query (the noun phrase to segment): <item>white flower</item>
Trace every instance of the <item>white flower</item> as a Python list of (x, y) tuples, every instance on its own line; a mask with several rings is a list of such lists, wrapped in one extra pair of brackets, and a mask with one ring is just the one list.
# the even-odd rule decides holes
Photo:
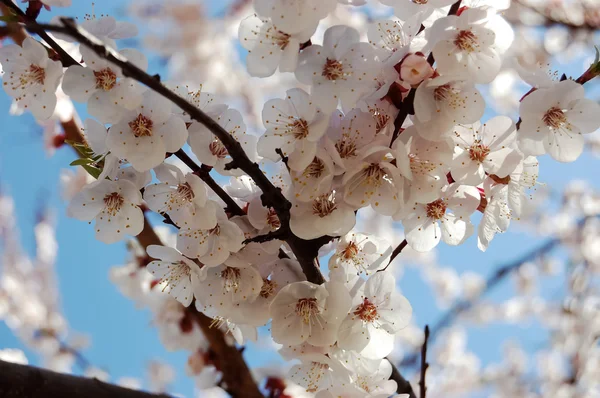
[(126, 180), (112, 181), (104, 179), (96, 181), (86, 186), (72, 199), (67, 210), (68, 215), (83, 221), (96, 221), (95, 227), (97, 239), (105, 243), (114, 243), (122, 239), (125, 234), (136, 236), (142, 231), (144, 224), (144, 217), (142, 211), (138, 206), (142, 200), (139, 190), (130, 182)]
[(147, 171), (159, 165), (163, 162), (167, 152), (174, 153), (184, 145), (188, 135), (185, 124), (182, 119), (172, 114), (170, 101), (154, 92), (150, 92), (145, 95), (142, 103), (137, 109), (127, 112), (120, 122), (110, 127), (107, 142), (107, 147), (112, 153), (121, 158), (127, 159), (137, 171)]
[[(398, 387), (396, 381), (390, 379), (392, 372), (392, 368), (391, 364), (387, 359), (379, 360), (371, 360), (360, 356), (358, 361), (341, 361), (350, 372), (352, 383), (342, 384), (339, 383), (328, 391), (321, 391), (314, 398), (335, 398), (339, 397), (348, 398), (386, 398), (392, 396), (395, 398), (409, 398), (408, 394), (393, 395)], [(336, 359), (339, 356), (335, 355)]]
[(330, 282), (323, 285), (318, 285), (308, 282), (297, 282), (288, 285), (281, 290), (271, 304), (270, 309), (272, 320), (271, 330), (273, 339), (280, 344), (297, 345), (303, 342), (318, 346), (326, 346), (332, 344), (336, 341), (339, 324), (346, 314), (351, 305), (349, 293), (341, 283)]
[(522, 155), (517, 151), (515, 143), (517, 134), (515, 125), (509, 117), (499, 116), (491, 119), (484, 123), (477, 122), (468, 126), (455, 126), (454, 131), (454, 141), (456, 145), (454, 151), (454, 158), (451, 165), (451, 174), (454, 180), (460, 183), (476, 186), (483, 182), (486, 175), (495, 175), (502, 178), (510, 174), (517, 166), (522, 159)]
[(317, 143), (326, 131), (328, 124), (328, 117), (319, 111), (309, 95), (302, 89), (292, 89), (287, 91), (285, 99), (272, 99), (266, 102), (262, 112), (263, 122), (267, 130), (258, 141), (258, 153), (262, 156), (277, 162), (281, 157), (275, 150), (280, 149), (284, 156), (288, 156), (288, 166), (295, 171), (303, 171), (311, 162), (317, 153)]
[(351, 169), (346, 172), (343, 179), (344, 189), (344, 201), (357, 209), (371, 205), (376, 212), (385, 215), (394, 215), (403, 204), (400, 193), (402, 188), (403, 178), (397, 168), (391, 163), (393, 159), (388, 148), (377, 146), (368, 148), (360, 157), (360, 161)]
[(447, 139), (455, 124), (467, 124), (476, 122), (483, 116), (485, 109), (485, 102), (482, 96), (472, 83), (447, 76), (440, 76), (423, 81), (417, 89), (414, 102), (415, 112), (414, 123), (420, 135), (431, 141), (437, 141)]
[(390, 139), (382, 135), (377, 135), (377, 122), (370, 113), (364, 112), (357, 108), (352, 110), (345, 115), (339, 111), (335, 111), (331, 116), (330, 123), (324, 143), (336, 166), (335, 174), (339, 175), (352, 168), (360, 159), (360, 155), (367, 146), (372, 146), (376, 142), (382, 145), (387, 145)]
[[(226, 111), (229, 106), (215, 102), (215, 97), (213, 94), (203, 91), (203, 87), (201, 84), (194, 89), (187, 85), (170, 85), (171, 90), (179, 95), (211, 117), (216, 117)], [(177, 105), (173, 103), (173, 113), (181, 117), (186, 123), (190, 123), (193, 121), (188, 113), (184, 111)]]
[(339, 191), (331, 191), (313, 199), (309, 202), (295, 201), (290, 211), (290, 230), (297, 236), (303, 239), (313, 239), (326, 235), (339, 236), (348, 233), (354, 226), (356, 221), (354, 210), (343, 201)]
[(317, 353), (308, 353), (299, 356), (301, 363), (292, 367), (289, 372), (289, 377), (292, 381), (305, 388), (307, 393), (314, 393), (331, 389), (338, 385), (342, 385), (350, 382), (349, 371), (345, 369), (340, 361), (323, 354)]
[(600, 106), (594, 101), (584, 98), (584, 87), (570, 79), (557, 83), (546, 89), (540, 89), (528, 95), (521, 103), (519, 111), (522, 121), (518, 132), (519, 148), (527, 155), (540, 155), (548, 152), (555, 160), (562, 162), (571, 162), (577, 159), (583, 151), (584, 141), (582, 134), (592, 133), (600, 127)]
[(526, 190), (532, 189), (536, 186), (539, 173), (539, 164), (536, 157), (530, 156), (522, 160), (514, 171), (510, 174), (508, 184), (508, 204), (513, 214), (517, 217), (521, 216), (526, 203)]
[(234, 304), (254, 300), (261, 292), (261, 288), (263, 284), (263, 280), (258, 270), (242, 261), (230, 257), (225, 263), (211, 268), (206, 271), (206, 279), (200, 284), (196, 286), (195, 296), (200, 299), (196, 302), (196, 308), (200, 311), (210, 310), (226, 317)]
[(420, 14), (404, 22), (389, 20), (384, 20), (373, 22), (368, 25), (368, 37), (369, 41), (378, 51), (378, 57), (386, 66), (394, 66), (400, 62), (411, 50), (411, 43), (420, 29), (422, 20)]
[(290, 171), (290, 176), (293, 184), (294, 196), (297, 200), (304, 201), (310, 201), (321, 195), (328, 193), (331, 189), (334, 176), (334, 164), (329, 154), (325, 149), (319, 148), (311, 163), (303, 170), (298, 172)]
[(507, 203), (508, 201), (508, 186), (503, 184), (498, 184), (489, 177), (484, 182), (484, 190), (487, 203), (481, 220), (478, 229), (478, 248), (482, 251), (486, 251), (491, 241), (497, 233), (503, 233), (508, 229), (512, 215)]
[(156, 176), (162, 183), (152, 184), (146, 187), (143, 196), (150, 209), (159, 213), (167, 213), (178, 227), (191, 227), (195, 223), (194, 227), (205, 229), (215, 228), (217, 220), (212, 207), (206, 206), (207, 196), (207, 186), (197, 175), (190, 173), (184, 176), (178, 167), (167, 164), (163, 164), (155, 168)]
[(408, 202), (427, 203), (438, 199), (440, 190), (447, 184), (447, 175), (452, 157), (452, 148), (448, 141), (430, 141), (421, 137), (413, 126), (409, 126), (397, 139), (394, 144), (396, 151), (395, 156), (397, 160), (396, 164), (400, 173), (404, 176), (404, 199)]
[(259, 77), (267, 77), (273, 75), (278, 67), (281, 72), (294, 72), (298, 63), (298, 56), (301, 44), (308, 41), (316, 30), (319, 21), (314, 21), (298, 32), (288, 33), (267, 19), (262, 19), (254, 14), (242, 20), (239, 30), (239, 36), (240, 44), (249, 51), (246, 61), (249, 75)]
[(206, 276), (206, 273), (196, 264), (173, 248), (157, 245), (151, 245), (146, 248), (148, 254), (151, 258), (158, 259), (149, 263), (145, 268), (156, 278), (158, 278), (158, 289), (169, 294), (183, 305), (188, 307), (194, 297), (194, 292), (196, 288)]
[(442, 191), (440, 199), (434, 201), (427, 204), (415, 204), (411, 209), (406, 211), (402, 220), (408, 245), (415, 250), (421, 252), (426, 252), (434, 248), (442, 238), (448, 245), (456, 245), (460, 244), (473, 233), (474, 228), (469, 219), (471, 214), (476, 210), (480, 203), (480, 195), (477, 188), (456, 183), (448, 186)]
[(387, 265), (387, 261), (392, 253), (391, 245), (386, 241), (375, 236), (356, 232), (350, 232), (344, 236), (339, 240), (334, 254), (331, 256), (328, 264), (330, 271), (340, 268), (348, 275), (364, 274), (369, 275)]
[(359, 33), (354, 29), (347, 26), (339, 25), (328, 28), (325, 33), (323, 46), (313, 44), (302, 51), (299, 60), (299, 64), (295, 72), (296, 78), (303, 84), (312, 85), (311, 94), (314, 102), (322, 111), (329, 114), (335, 110), (340, 100), (345, 109), (352, 109), (363, 92), (362, 88), (366, 85), (371, 77), (375, 75), (378, 70), (373, 48), (367, 43), (359, 43)]
[(293, 33), (301, 32), (314, 25), (321, 19), (325, 18), (327, 14), (335, 9), (336, 5), (336, 0), (256, 0), (253, 5), (260, 16), (270, 18), (273, 24), (286, 32)]
[(19, 107), (31, 111), (34, 117), (41, 120), (48, 119), (53, 115), (57, 102), (56, 92), (62, 73), (62, 66), (60, 62), (50, 60), (46, 48), (32, 38), (28, 37), (23, 42), (23, 48), (16, 45), (10, 45), (0, 48), (0, 61), (3, 71), (3, 86), (5, 91), (9, 96), (14, 98)]
[(106, 147), (107, 129), (104, 125), (100, 123), (93, 119), (88, 118), (84, 122), (84, 133), (86, 141), (89, 145), (95, 155), (106, 155), (109, 149)]
[(467, 9), (458, 16), (448, 16), (437, 21), (428, 32), (431, 40), (439, 40), (432, 50), (439, 73), (446, 75), (457, 75), (470, 80), (478, 84), (490, 83), (500, 71), (501, 59), (495, 47), (496, 35), (494, 31), (484, 25), (487, 14), (485, 10), (477, 9)]
[[(220, 140), (213, 135), (205, 126), (197, 122), (193, 122), (189, 128), (189, 144), (193, 152), (201, 163), (215, 168), (217, 172), (223, 175), (240, 175), (244, 173), (238, 169), (226, 170), (224, 166), (232, 161), (227, 150)], [(213, 119), (238, 141), (250, 159), (256, 159), (256, 149), (257, 137), (246, 133), (246, 126), (243, 121), (242, 115), (236, 109), (228, 109)]]
[(416, 14), (421, 13), (424, 19), (428, 17), (436, 10), (453, 4), (456, 0), (434, 0), (424, 1), (402, 0), (380, 0), (382, 4), (388, 5), (394, 7), (394, 12), (396, 16), (402, 20), (407, 20)]
[[(121, 70), (113, 64), (97, 55), (94, 51), (82, 45), (80, 50), (87, 67), (76, 65), (71, 66), (66, 70), (62, 85), (64, 92), (76, 101), (88, 104), (88, 113), (104, 123), (115, 123), (119, 122), (127, 110), (132, 110), (139, 106), (142, 101), (142, 93), (146, 89), (133, 79), (123, 77)], [(147, 67), (147, 60), (142, 53), (134, 49), (122, 49), (119, 53), (144, 71)], [(115, 43), (108, 38), (105, 45), (116, 49)]]
[(209, 200), (206, 204), (206, 207), (212, 207), (217, 216), (217, 223), (215, 227), (208, 229), (204, 229), (195, 227), (196, 222), (191, 222), (189, 226), (179, 230), (177, 240), (177, 247), (185, 256), (196, 258), (206, 266), (211, 267), (221, 264), (229, 258), (231, 253), (237, 252), (242, 248), (242, 244), (244, 240), (244, 235), (241, 229), (234, 223), (228, 220), (224, 211), (218, 203)]
[[(340, 326), (338, 342), (338, 346), (343, 349), (356, 351), (370, 359), (379, 359), (389, 354), (393, 349), (393, 338), (389, 338), (410, 323), (409, 322), (412, 314), (412, 308), (406, 298), (396, 292), (395, 279), (391, 273), (378, 272), (369, 277), (364, 287), (364, 292), (355, 296), (353, 300), (353, 306)], [(391, 342), (387, 346), (382, 341)], [(371, 340), (373, 348), (368, 347)]]
[(109, 38), (114, 40), (132, 38), (138, 34), (138, 30), (136, 25), (132, 23), (123, 21), (117, 21), (114, 17), (106, 15), (99, 18), (93, 18), (87, 19), (81, 22), (82, 29), (83, 28), (94, 36), (101, 38)]

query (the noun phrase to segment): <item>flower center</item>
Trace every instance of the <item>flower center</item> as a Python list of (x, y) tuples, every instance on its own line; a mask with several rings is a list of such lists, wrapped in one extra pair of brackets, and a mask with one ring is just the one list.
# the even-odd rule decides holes
[(239, 269), (231, 267), (226, 267), (221, 273), (221, 277), (223, 280), (223, 286), (226, 291), (231, 292), (231, 291), (235, 292), (239, 289), (241, 280), (241, 273)]
[(567, 119), (564, 113), (561, 109), (557, 107), (553, 107), (546, 112), (543, 117), (543, 122), (549, 127), (554, 128), (558, 128), (567, 122)]
[(276, 212), (273, 208), (269, 208), (267, 215), (267, 224), (274, 230), (280, 228), (281, 224)]
[(182, 203), (191, 202), (194, 198), (195, 196), (193, 191), (189, 183), (184, 183), (179, 185), (178, 185), (175, 196), (176, 196), (176, 201)]
[(281, 31), (276, 31), (272, 36), (273, 43), (277, 45), (281, 50), (285, 50), (285, 49), (289, 43), (289, 41), (291, 36), (290, 35), (286, 33)]
[(474, 144), (469, 148), (469, 155), (471, 160), (476, 161), (480, 163), (484, 161), (489, 154), (490, 153), (490, 149), (486, 146), (482, 144), (480, 140), (475, 140)]
[(225, 159), (228, 154), (228, 152), (224, 145), (218, 140), (213, 140), (209, 145), (209, 149), (212, 154), (216, 157), (220, 159)]
[(220, 234), (220, 226), (217, 224), (216, 226), (208, 231), (208, 234), (219, 236)]
[(329, 80), (333, 80), (334, 81), (344, 77), (343, 65), (339, 61), (332, 59), (327, 58), (326, 62), (323, 68), (322, 76)]
[(152, 135), (153, 124), (152, 120), (140, 113), (135, 119), (128, 123), (135, 137), (137, 138), (146, 136), (151, 137)]
[(273, 281), (267, 279), (263, 279), (263, 284), (261, 288), (260, 295), (260, 296), (264, 298), (268, 298), (272, 296), (274, 293), (277, 287), (277, 283)]
[(310, 324), (311, 317), (319, 313), (318, 304), (316, 298), (302, 298), (297, 301), (295, 309), (296, 314), (301, 317), (304, 324)]
[(425, 160), (421, 160), (416, 154), (409, 154), (410, 167), (412, 172), (416, 174), (422, 175), (426, 175), (430, 173), (436, 169), (436, 165), (435, 164)]
[(376, 134), (379, 134), (387, 125), (390, 120), (390, 116), (381, 111), (377, 108), (373, 108), (369, 107), (369, 110), (375, 120), (376, 124)]
[(371, 185), (380, 186), (382, 179), (386, 176), (386, 172), (382, 169), (380, 165), (376, 163), (373, 163), (366, 168), (364, 172), (367, 182), (367, 184)]
[(348, 137), (343, 137), (336, 142), (335, 146), (342, 159), (345, 159), (356, 156), (357, 148), (356, 142)]
[(321, 176), (325, 170), (325, 166), (324, 164), (319, 158), (315, 157), (311, 163), (309, 165), (303, 172), (303, 176), (313, 178), (317, 178), (321, 177)]
[(373, 322), (378, 319), (379, 316), (377, 311), (377, 307), (366, 298), (364, 298), (364, 301), (358, 306), (354, 312), (354, 315), (359, 317), (362, 320), (366, 322)]
[(359, 249), (355, 242), (351, 241), (344, 249), (341, 253), (342, 258), (347, 261), (357, 256)]
[(109, 91), (116, 85), (117, 81), (117, 77), (115, 73), (108, 67), (99, 71), (95, 71), (93, 72), (96, 79), (96, 88), (101, 89), (105, 91)]
[(426, 213), (428, 217), (433, 219), (438, 220), (444, 217), (447, 209), (447, 205), (445, 201), (441, 199), (435, 201), (427, 204)]
[(327, 216), (337, 209), (337, 206), (334, 199), (333, 194), (325, 194), (316, 198), (313, 202), (312, 206), (313, 214), (318, 216), (322, 218)]
[(124, 199), (117, 191), (112, 193), (108, 194), (104, 197), (104, 201), (106, 209), (108, 213), (114, 216), (119, 212), (124, 203)]
[(424, 5), (428, 3), (428, 0), (412, 0), (413, 3), (421, 5)]
[(457, 35), (454, 40), (454, 44), (462, 51), (471, 52), (475, 51), (479, 45), (477, 36), (470, 30), (461, 30)]
[(308, 123), (303, 119), (296, 119), (293, 123), (288, 124), (288, 134), (290, 134), (296, 139), (302, 139), (306, 138), (309, 134)]
[(34, 64), (31, 64), (29, 68), (29, 80), (39, 84), (44, 84), (46, 75), (45, 73), (45, 69), (38, 66)]
[(444, 84), (434, 89), (434, 97), (435, 101), (439, 102), (448, 99), (451, 92), (452, 88), (450, 84)]

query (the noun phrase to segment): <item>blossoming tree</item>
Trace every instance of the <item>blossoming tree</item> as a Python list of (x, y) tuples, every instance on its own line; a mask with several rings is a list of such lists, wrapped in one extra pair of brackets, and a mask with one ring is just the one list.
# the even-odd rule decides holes
[[(577, 60), (580, 75), (547, 74), (546, 60), (552, 55), (524, 43), (530, 32), (522, 24), (537, 24), (536, 34), (546, 41), (554, 24), (568, 31), (587, 55), (600, 12), (598, 3), (480, 0), (259, 0), (234, 2), (218, 19), (205, 16), (200, 1), (135, 1), (129, 10), (138, 20), (154, 22), (141, 33), (150, 39), (136, 49), (124, 48), (125, 41), (139, 34), (135, 24), (106, 16), (72, 20), (68, 0), (30, 0), (21, 4), (2, 0), (4, 45), (0, 49), (4, 93), (13, 99), (13, 113), (30, 113), (45, 129), (47, 148), (72, 147), (75, 171), (63, 175), (68, 216), (89, 223), (89, 233), (108, 245), (127, 242), (131, 256), (125, 266), (111, 270), (111, 278), (125, 296), (151, 311), (166, 349), (188, 351), (188, 370), (205, 396), (353, 398), (378, 397), (472, 396), (483, 389), (501, 397), (596, 397), (600, 390), (600, 310), (596, 276), (600, 269), (598, 199), (586, 189), (566, 191), (555, 215), (544, 213), (538, 158), (571, 163), (597, 144), (593, 134), (600, 126), (600, 105), (586, 95), (585, 85), (600, 73), (600, 60)], [(0, 220), (6, 256), (0, 288), (0, 317), (11, 321), (24, 340), (54, 360), (61, 356), (77, 361), (86, 377), (107, 378), (81, 355), (79, 347), (60, 338), (66, 328), (49, 319), (27, 319), (25, 302), (34, 302), (61, 318), (52, 274), (56, 245), (49, 220), (42, 217), (35, 231), (46, 278), (31, 280), (30, 261), (19, 252), (10, 197), (4, 195)], [(449, 328), (461, 317), (483, 322), (508, 318), (518, 312), (541, 318), (555, 338), (543, 354), (565, 364), (570, 372), (540, 365), (539, 377), (530, 382), (520, 348), (512, 346), (505, 363), (483, 370), (462, 342), (461, 330)], [(512, 225), (535, 226), (552, 238), (520, 260), (495, 270), (487, 280), (477, 274), (463, 274), (438, 266), (430, 255), (438, 245), (462, 246), (485, 252), (496, 237)], [(17, 396), (154, 396), (117, 386), (0, 362), (0, 393)], [(399, 289), (398, 261), (405, 255), (426, 266), (423, 274), (443, 299), (454, 303), (439, 323), (422, 332), (415, 327), (413, 307)], [(570, 287), (559, 305), (540, 304), (526, 295), (532, 280), (552, 265), (541, 259), (557, 246), (569, 248), (565, 275)], [(259, 338), (271, 340), (289, 366), (287, 373), (253, 369), (242, 348)], [(510, 274), (516, 275), (522, 291), (514, 295), (513, 307), (502, 312), (483, 302), (482, 296)], [(152, 72), (145, 54), (155, 52), (170, 60), (169, 77)], [(154, 363), (152, 391), (165, 392), (169, 369)], [(24, 363), (19, 353), (3, 350), (1, 358)], [(77, 114), (72, 102), (85, 104), (86, 116)], [(55, 6), (64, 7), (51, 21), (46, 13)]]

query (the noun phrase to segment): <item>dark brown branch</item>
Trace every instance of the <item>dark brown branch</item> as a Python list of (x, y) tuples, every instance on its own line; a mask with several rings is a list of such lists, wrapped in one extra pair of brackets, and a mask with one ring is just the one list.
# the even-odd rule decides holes
[[(89, 48), (102, 58), (120, 67), (124, 75), (140, 82), (177, 105), (194, 120), (202, 124), (212, 132), (222, 143), (235, 163), (236, 167), (240, 169), (253, 179), (256, 184), (262, 191), (263, 203), (268, 207), (272, 207), (277, 214), (282, 226), (287, 226), (289, 222), (291, 204), (279, 189), (273, 185), (267, 176), (263, 173), (258, 164), (250, 160), (238, 141), (225, 130), (220, 125), (201, 110), (163, 85), (156, 77), (148, 74), (130, 62), (124, 57), (113, 49), (106, 46), (98, 39), (94, 37), (76, 24), (72, 19), (62, 18), (63, 26), (48, 25), (33, 23), (27, 24), (26, 28), (34, 32), (42, 30), (59, 32), (70, 36), (83, 45)], [(286, 241), (290, 246), (306, 275), (308, 280), (314, 283), (323, 283), (324, 279), (314, 262), (315, 257), (309, 258), (305, 253), (317, 254), (320, 247), (331, 239), (327, 237), (307, 241), (291, 235)]]
[[(214, 354), (213, 363), (217, 369), (223, 373), (224, 389), (234, 398), (264, 398), (251, 376), (251, 372), (244, 360), (240, 351), (233, 345), (228, 344), (222, 331), (217, 327), (213, 327), (213, 320), (200, 312), (193, 310), (196, 319), (201, 329), (209, 343), (210, 347)], [(239, 377), (242, 375), (250, 375), (250, 377)]]
[(0, 360), (0, 397), (9, 398), (109, 398), (117, 397), (122, 398), (171, 398), (164, 394), (155, 394), (134, 390), (110, 384), (94, 379), (53, 372), (48, 370), (6, 362)]
[(426, 398), (427, 387), (426, 386), (426, 373), (429, 365), (426, 359), (427, 357), (427, 349), (428, 341), (430, 333), (428, 325), (426, 325), (424, 332), (424, 341), (422, 346), (421, 355), (421, 368), (419, 385), (420, 391), (420, 398)]
[(397, 384), (397, 388), (396, 392), (399, 394), (408, 394), (410, 398), (416, 398), (414, 391), (409, 381), (405, 379), (394, 364), (390, 361), (392, 368), (392, 373), (389, 380), (394, 380)]

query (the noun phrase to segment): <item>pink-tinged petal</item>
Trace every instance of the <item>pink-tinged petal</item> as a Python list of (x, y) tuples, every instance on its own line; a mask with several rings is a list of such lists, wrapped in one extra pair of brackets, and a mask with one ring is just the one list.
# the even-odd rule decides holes
[(468, 224), (471, 222), (468, 219), (464, 220), (452, 214), (447, 214), (444, 219), (441, 220), (441, 226), (442, 238), (445, 243), (451, 245), (459, 245), (468, 237), (467, 233), (472, 234), (474, 228), (468, 228)]
[(182, 148), (188, 137), (188, 132), (184, 121), (176, 116), (171, 116), (163, 125), (159, 126), (154, 135), (162, 138), (166, 152), (173, 153)]
[(543, 141), (544, 147), (548, 153), (556, 160), (560, 162), (573, 162), (582, 154), (584, 147), (585, 141), (582, 134), (577, 131), (556, 131), (548, 134)]
[(63, 91), (74, 100), (82, 103), (87, 102), (90, 97), (96, 90), (96, 79), (92, 70), (81, 66), (74, 65), (68, 68), (65, 72), (62, 83)]
[(469, 152), (458, 147), (455, 151), (455, 157), (452, 162), (451, 170), (451, 174), (454, 180), (464, 184), (473, 185), (475, 186), (483, 182), (485, 175), (485, 171), (483, 167), (479, 162), (473, 161), (470, 157)]
[(126, 235), (137, 236), (143, 228), (144, 222), (143, 213), (140, 208), (126, 201), (122, 208), (114, 216), (103, 210), (96, 218), (95, 230), (97, 239), (105, 243), (110, 244), (120, 241)]
[(573, 101), (583, 99), (585, 95), (585, 91), (582, 85), (571, 80), (568, 79), (555, 84), (552, 88), (553, 93), (558, 102), (558, 106), (562, 109), (567, 109)]
[(437, 221), (436, 223), (430, 219), (425, 219), (421, 225), (405, 231), (406, 239), (410, 247), (419, 252), (427, 252), (433, 249), (439, 242), (441, 238), (441, 231)]
[(572, 102), (567, 113), (567, 118), (570, 123), (578, 127), (581, 133), (585, 134), (593, 132), (599, 128), (600, 128), (600, 106), (597, 102), (587, 99), (580, 99)]

